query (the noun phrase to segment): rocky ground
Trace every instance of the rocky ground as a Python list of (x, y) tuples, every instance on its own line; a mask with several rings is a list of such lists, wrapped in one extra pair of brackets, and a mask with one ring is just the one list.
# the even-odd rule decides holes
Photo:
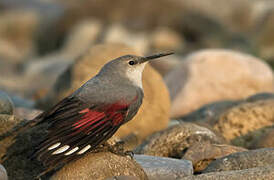
[(70, 163), (58, 170), (43, 177), (42, 179), (67, 180), (73, 179), (168, 180), (176, 179), (187, 180), (206, 179), (251, 180), (260, 179), (269, 180), (274, 179), (274, 80), (273, 72), (274, 62), (274, 2), (269, 0), (154, 0), (148, 1), (118, 0), (114, 3), (103, 0), (99, 1), (93, 0), (86, 1), (68, 0), (0, 0), (0, 179), (22, 180), (31, 179), (41, 171), (41, 164), (28, 158), (29, 154), (45, 132), (46, 127), (29, 129), (19, 136), (13, 130), (21, 126), (68, 95), (97, 73), (103, 64), (114, 58), (127, 54), (148, 55), (157, 52), (174, 51), (174, 55), (155, 61), (146, 67), (143, 77), (144, 97), (143, 105), (133, 120), (126, 124), (110, 139), (111, 144), (121, 139), (125, 142), (124, 149), (134, 151), (134, 157), (120, 156), (109, 152), (91, 153), (76, 161)]

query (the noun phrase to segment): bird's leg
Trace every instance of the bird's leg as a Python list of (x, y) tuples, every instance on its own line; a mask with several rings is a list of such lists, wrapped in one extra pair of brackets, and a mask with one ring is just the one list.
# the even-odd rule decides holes
[(124, 150), (124, 146), (125, 142), (123, 141), (119, 141), (114, 144), (109, 144), (111, 143), (106, 142), (96, 147), (97, 148), (91, 151), (93, 153), (105, 152), (109, 152), (122, 156), (130, 156), (132, 159), (134, 155), (133, 151), (126, 151)]
[(123, 141), (119, 141), (117, 142), (113, 145), (110, 145), (108, 150), (113, 153), (121, 156), (130, 156), (132, 160), (134, 155), (133, 151), (126, 151), (124, 150), (124, 146), (125, 142)]

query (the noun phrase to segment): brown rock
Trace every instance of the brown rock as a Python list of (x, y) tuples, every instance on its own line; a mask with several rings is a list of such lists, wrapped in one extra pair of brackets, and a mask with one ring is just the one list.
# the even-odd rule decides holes
[(190, 176), (180, 179), (183, 180), (240, 180), (238, 179), (245, 180), (272, 180), (274, 177), (274, 167), (273, 165), (271, 166), (260, 167), (254, 168), (241, 170), (233, 171), (226, 171), (210, 173), (207, 173), (195, 176)]
[(264, 130), (261, 136), (255, 140), (254, 140), (250, 146), (250, 148), (256, 149), (261, 148), (274, 147), (274, 126), (270, 126), (272, 127), (264, 128)]
[[(273, 138), (267, 138), (268, 133), (272, 134), (271, 133), (271, 130), (273, 130), (273, 126), (267, 126), (248, 132), (247, 134), (240, 136), (238, 136), (231, 140), (231, 143), (237, 146), (246, 147), (244, 148), (250, 149), (254, 149), (270, 147), (274, 147), (274, 146), (271, 145), (272, 139)], [(265, 143), (266, 141), (266, 145)]]
[[(256, 144), (261, 141), (265, 134), (267, 134), (272, 128), (272, 111), (271, 104), (268, 104), (267, 102), (274, 100), (274, 93), (260, 93), (249, 97), (247, 99), (235, 101), (221, 101), (213, 103), (206, 105), (191, 113), (181, 118), (180, 117), (180, 121), (197, 123), (207, 127), (208, 126), (214, 129), (220, 133), (226, 133), (225, 137), (232, 136), (234, 137), (229, 137), (232, 144), (250, 149), (257, 147), (253, 144)], [(261, 107), (259, 106), (263, 101), (267, 104)], [(267, 107), (265, 112), (263, 109), (259, 110), (261, 108), (265, 108), (266, 105)], [(267, 142), (271, 142), (271, 140)]]
[(253, 9), (252, 2), (247, 0), (240, 0), (242, 1), (232, 0), (228, 2), (213, 0), (205, 1), (201, 0), (181, 0), (183, 1), (179, 1), (185, 9), (192, 12), (193, 13), (198, 12), (203, 16), (213, 20), (219, 23), (226, 28), (232, 31), (247, 31), (251, 29), (254, 25)]
[(134, 49), (134, 51), (138, 54), (144, 54), (147, 52), (149, 44), (148, 38), (146, 34), (141, 32), (131, 32), (124, 26), (120, 24), (112, 24), (107, 31), (104, 39), (103, 42), (108, 43), (122, 43)]
[(192, 123), (181, 123), (176, 125), (175, 125), (156, 133), (152, 135), (143, 142), (136, 150), (137, 153), (155, 156), (172, 157), (177, 157), (181, 158), (185, 150), (194, 144), (198, 142), (203, 142), (220, 143), (224, 140), (220, 137), (215, 135), (213, 132), (206, 128)]
[(214, 129), (222, 134), (227, 140), (231, 140), (239, 136), (245, 135), (252, 131), (259, 129), (263, 127), (272, 125), (274, 122), (274, 102), (273, 98), (268, 100), (264, 100), (258, 101), (251, 103), (244, 103), (231, 108), (222, 114), (213, 126)]
[(253, 150), (247, 151), (234, 153), (224, 157), (218, 159), (210, 163), (207, 167), (203, 172), (204, 173), (222, 171), (240, 170), (258, 167), (261, 167), (273, 165), (274, 161), (274, 148), (264, 148), (262, 149)]
[(61, 0), (59, 1), (67, 7), (67, 12), (62, 22), (63, 23), (58, 26), (62, 26), (66, 25), (65, 28), (86, 17), (95, 17), (106, 22), (120, 22), (132, 27), (139, 28), (151, 27), (153, 28), (159, 25), (172, 25), (181, 23), (181, 16), (184, 12), (181, 5), (176, 1), (154, 0), (149, 1), (119, 0), (114, 4), (109, 4), (109, 1), (103, 0), (99, 3), (94, 3), (90, 1), (85, 1), (81, 2), (75, 1), (67, 1)]
[(94, 19), (87, 19), (81, 21), (72, 28), (69, 33), (65, 42), (64, 41), (64, 45), (61, 50), (61, 53), (66, 55), (67, 56), (77, 57), (87, 50), (91, 45), (95, 44), (99, 37), (102, 31), (102, 24), (98, 21)]
[(182, 50), (184, 47), (184, 40), (182, 36), (178, 33), (174, 31), (171, 29), (165, 27), (161, 27), (157, 29), (151, 34), (151, 48), (152, 48), (156, 51), (167, 51), (167, 50), (171, 51), (175, 51)]
[(1, 14), (0, 19), (0, 56), (2, 60), (9, 60), (10, 62), (17, 63), (24, 59), (28, 58), (35, 53), (35, 46), (34, 42), (35, 34), (38, 32), (39, 18), (38, 14), (33, 11), (12, 10), (14, 11), (7, 11)]
[(228, 50), (213, 49), (211, 50), (205, 50), (199, 51), (188, 56), (184, 62), (178, 67), (169, 73), (165, 78), (165, 80), (168, 86), (172, 101), (171, 116), (176, 117), (182, 116), (206, 104), (224, 99), (233, 100), (244, 98), (256, 93), (263, 92), (273, 92), (274, 87), (273, 80), (273, 73), (270, 67), (268, 66), (259, 59), (249, 55)]
[[(170, 103), (167, 89), (161, 77), (154, 69), (149, 66), (147, 66), (144, 71), (143, 77), (144, 97), (143, 103), (138, 113), (134, 118), (134, 119), (120, 128), (116, 135), (119, 137), (125, 136), (131, 133), (135, 133), (141, 139), (154, 132), (166, 128), (169, 120), (169, 113)], [(81, 57), (64, 73), (60, 77), (54, 87), (45, 100), (39, 103), (45, 106), (51, 106), (80, 87), (85, 82), (97, 73), (102, 66), (107, 62), (122, 55), (131, 54), (137, 54), (130, 48), (121, 44), (105, 44), (92, 47), (86, 54)]]
[(67, 180), (76, 179), (87, 180), (94, 179), (103, 180), (109, 177), (116, 176), (126, 175), (127, 176), (134, 176), (141, 180), (146, 180), (147, 178), (145, 173), (138, 163), (137, 163), (129, 157), (120, 156), (113, 154), (109, 152), (104, 152), (106, 153), (100, 152), (102, 153), (90, 153), (78, 160), (69, 164), (62, 168), (62, 169), (52, 176), (51, 180)]
[(273, 39), (274, 41), (274, 39), (271, 32), (273, 32), (274, 30), (274, 26), (272, 22), (273, 22), (274, 18), (274, 13), (272, 9), (271, 11), (265, 12), (267, 13), (261, 21), (261, 23), (257, 26), (260, 26), (261, 27), (256, 29), (258, 29), (257, 35), (256, 33), (256, 38), (259, 50), (260, 56), (267, 59), (273, 59), (274, 57), (274, 52), (273, 54), (274, 46)]
[(211, 144), (207, 142), (205, 143), (197, 143), (189, 147), (186, 152), (182, 158), (185, 159), (192, 161), (193, 166), (195, 172), (199, 172), (203, 170), (207, 167), (209, 163), (218, 158), (220, 158), (236, 152), (246, 151), (246, 149), (239, 147), (223, 144)]

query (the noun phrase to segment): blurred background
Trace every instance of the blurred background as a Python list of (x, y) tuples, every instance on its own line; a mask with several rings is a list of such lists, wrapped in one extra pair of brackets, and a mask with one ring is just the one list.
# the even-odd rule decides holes
[[(198, 64), (200, 59), (219, 59), (220, 64), (213, 67), (209, 64), (196, 69), (202, 73), (194, 78), (200, 79), (199, 86), (193, 86), (191, 91), (196, 88), (198, 93), (202, 88), (215, 82), (212, 89), (207, 91), (205, 101), (189, 110), (179, 113), (175, 110), (171, 113), (173, 117), (182, 115), (195, 109), (201, 105), (221, 99), (239, 99), (263, 91), (272, 91), (273, 80), (270, 67), (274, 67), (274, 0), (149, 0), (116, 0), (115, 2), (106, 0), (87, 0), (83, 1), (73, 0), (0, 0), (0, 89), (9, 94), (17, 106), (43, 108), (45, 104), (41, 103), (37, 107), (37, 102), (48, 96), (56, 81), (76, 60), (98, 44), (105, 44), (108, 48), (115, 47), (120, 50), (126, 47), (117, 46), (122, 44), (131, 49), (135, 54), (144, 55), (152, 54), (153, 52), (174, 51), (176, 54), (167, 58), (167, 61), (156, 61), (152, 65), (162, 76), (168, 86), (173, 105), (181, 88), (194, 76), (191, 69), (196, 67), (195, 63), (182, 66), (175, 75), (167, 75), (187, 59), (196, 58)], [(221, 86), (225, 89), (236, 87), (228, 96), (223, 91), (218, 98), (213, 97), (213, 89)], [(241, 90), (242, 80), (236, 80), (242, 76), (249, 81), (243, 82), (247, 84), (248, 90)], [(94, 54), (106, 54), (106, 47), (91, 51)], [(213, 81), (208, 83), (202, 72), (207, 70), (213, 73), (207, 78)], [(242, 59), (252, 59), (246, 64), (242, 64)], [(173, 107), (179, 107), (182, 98)], [(225, 85), (225, 82), (232, 82), (231, 85)], [(198, 56), (189, 56), (198, 52)], [(60, 91), (60, 85), (54, 88)], [(207, 51), (212, 47), (215, 51)], [(112, 53), (112, 57), (119, 54)], [(213, 78), (220, 77), (220, 81)], [(220, 75), (221, 71), (227, 73)], [(185, 87), (184, 94), (188, 91)], [(195, 94), (189, 95), (194, 98)]]
[[(49, 108), (71, 93), (96, 74), (104, 64), (113, 59), (126, 54), (142, 55), (150, 55), (154, 53), (173, 51), (175, 54), (151, 62), (145, 69), (143, 75), (144, 99), (140, 110), (132, 120), (121, 127), (114, 136), (114, 140), (121, 139), (126, 142), (130, 151), (142, 142), (147, 145), (139, 146), (141, 154), (188, 159), (192, 161), (187, 167), (179, 170), (188, 170), (192, 175), (192, 164), (195, 172), (200, 173), (213, 160), (244, 149), (256, 149), (266, 147), (274, 147), (274, 78), (273, 74), (274, 62), (274, 0), (73, 0), (0, 0), (0, 135), (6, 133), (25, 120), (30, 120), (43, 111)], [(30, 130), (32, 138), (26, 133), (24, 143), (17, 145), (11, 137), (0, 141), (0, 159), (7, 152), (20, 152), (20, 156), (15, 156), (2, 163), (10, 174), (12, 179), (21, 178), (30, 179), (38, 167), (21, 153), (21, 149), (31, 149), (45, 133), (45, 129), (38, 127)], [(236, 156), (239, 164), (223, 162), (231, 165), (233, 170), (260, 166), (266, 161), (273, 165), (273, 148), (268, 155), (264, 150), (258, 155), (244, 155), (242, 160)], [(69, 173), (77, 175), (79, 169), (86, 170), (86, 166), (75, 166), (69, 169)], [(100, 172), (107, 167), (103, 166), (89, 166), (90, 170), (85, 172)], [(240, 174), (246, 177), (261, 174), (254, 170), (250, 175)], [(160, 133), (151, 139), (147, 137), (154, 133)], [(100, 161), (92, 159), (86, 163)], [(157, 167), (154, 171), (164, 172)], [(116, 161), (110, 161), (116, 168)], [(273, 180), (273, 167), (270, 171)], [(64, 171), (64, 178), (68, 173)], [(268, 179), (264, 177), (256, 179)]]

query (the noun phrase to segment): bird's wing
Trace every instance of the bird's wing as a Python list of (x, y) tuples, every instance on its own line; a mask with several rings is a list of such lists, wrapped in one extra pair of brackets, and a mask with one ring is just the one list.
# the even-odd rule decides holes
[(98, 145), (110, 138), (118, 129), (123, 123), (127, 115), (129, 107), (129, 104), (118, 102), (111, 104), (100, 104), (88, 105), (75, 98), (70, 98), (61, 102), (50, 111), (44, 115), (42, 122), (48, 121), (51, 124), (47, 131), (49, 131), (47, 139), (42, 142), (34, 154), (38, 159), (43, 162), (46, 166), (56, 164), (69, 159), (74, 159), (93, 149)]

